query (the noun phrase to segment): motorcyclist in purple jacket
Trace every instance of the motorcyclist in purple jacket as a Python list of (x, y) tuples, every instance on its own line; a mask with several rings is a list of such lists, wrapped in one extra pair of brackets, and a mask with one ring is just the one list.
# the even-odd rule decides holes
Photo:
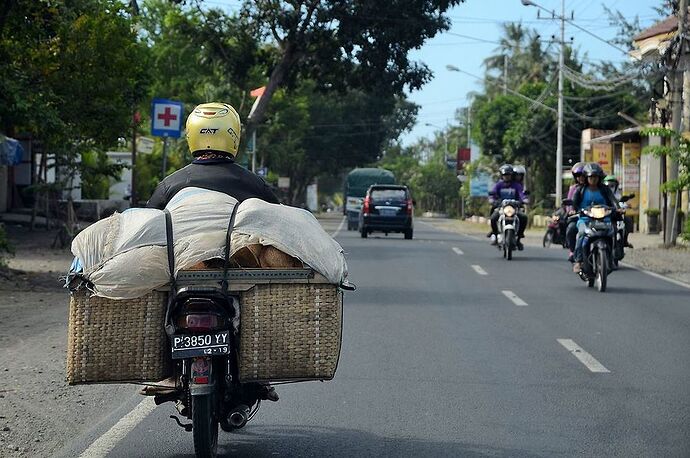
[[(514, 181), (514, 168), (509, 164), (503, 164), (499, 170), (502, 179), (493, 187), (489, 194), (489, 200), (492, 205), (491, 222), (492, 233), (491, 234), (491, 245), (497, 245), (498, 221), (500, 214), (498, 209), (503, 199), (513, 199), (528, 204), (528, 200), (524, 193), (522, 185)], [(521, 240), (524, 236), (524, 232), (527, 225), (527, 216), (521, 212), (517, 212), (519, 223), (518, 239), (516, 245), (519, 250), (524, 249)]]

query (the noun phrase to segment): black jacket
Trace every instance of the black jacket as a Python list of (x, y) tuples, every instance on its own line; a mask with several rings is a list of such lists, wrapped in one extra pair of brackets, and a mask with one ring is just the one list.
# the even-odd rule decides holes
[[(615, 208), (619, 208), (619, 204), (613, 193), (610, 188), (602, 183), (598, 184), (598, 188), (601, 192), (608, 206)], [(587, 186), (586, 184), (578, 186), (575, 193), (573, 197), (573, 208), (577, 211), (582, 210), (581, 206), (584, 195), (584, 191)]]
[(188, 187), (197, 187), (224, 193), (236, 198), (239, 202), (251, 198), (258, 198), (270, 203), (279, 203), (278, 199), (263, 179), (229, 159), (213, 159), (209, 160), (197, 160), (167, 177), (159, 184), (148, 202), (146, 207), (164, 209), (166, 205), (173, 196), (182, 189)]

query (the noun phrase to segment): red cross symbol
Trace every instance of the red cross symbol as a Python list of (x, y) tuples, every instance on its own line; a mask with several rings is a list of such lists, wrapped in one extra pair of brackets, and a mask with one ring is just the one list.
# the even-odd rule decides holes
[(177, 119), (177, 115), (171, 113), (171, 108), (166, 106), (164, 114), (159, 113), (157, 116), (158, 119), (163, 119), (164, 123), (165, 128), (166, 127), (170, 126), (170, 122)]

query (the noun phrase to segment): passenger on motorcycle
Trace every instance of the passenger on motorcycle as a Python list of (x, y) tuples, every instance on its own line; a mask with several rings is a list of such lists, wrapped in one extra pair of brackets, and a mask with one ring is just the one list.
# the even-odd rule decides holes
[[(619, 203), (622, 197), (622, 193), (620, 189), (619, 184), (618, 178), (614, 175), (607, 175), (603, 180), (605, 185), (609, 187), (613, 193)], [(633, 231), (634, 227), (634, 222), (631, 216), (624, 216), (625, 229), (623, 241), (623, 246), (630, 248), (634, 248), (628, 241), (628, 235)]]
[[(583, 171), (585, 164), (584, 162), (578, 162), (572, 166), (571, 170), (575, 183), (570, 186), (567, 196), (567, 199), (572, 200), (578, 187), (586, 184), (586, 178), (583, 174)], [(577, 233), (577, 219), (574, 219), (568, 223), (565, 234), (569, 250), (569, 256), (568, 258), (570, 262), (574, 262), (574, 255)], [(571, 204), (567, 209), (569, 216), (576, 214)]]
[[(514, 168), (509, 164), (505, 164), (500, 167), (499, 172), (501, 176), (501, 181), (499, 181), (489, 193), (489, 200), (492, 205), (491, 214), (491, 245), (497, 245), (498, 224), (498, 220), (500, 216), (499, 210), (502, 200), (507, 199), (512, 199), (527, 203), (529, 202), (524, 194), (522, 185), (514, 181)], [(522, 212), (517, 213), (520, 227), (517, 236), (518, 238), (516, 244), (519, 251), (524, 248), (521, 240), (524, 236), (524, 231), (527, 225), (527, 216)]]
[(517, 183), (521, 184), (523, 188), (523, 192), (526, 196), (528, 193), (526, 187), (525, 181), (526, 169), (523, 165), (515, 165), (514, 167), (513, 165), (514, 173), (514, 181)]
[[(573, 204), (574, 210), (578, 212), (594, 205), (604, 205), (618, 209), (618, 202), (609, 188), (603, 184), (602, 179), (605, 175), (600, 165), (596, 163), (589, 163), (584, 166), (583, 171), (587, 181), (586, 186), (579, 186), (576, 190), (573, 196)], [(582, 245), (586, 227), (589, 218), (581, 214), (577, 222), (577, 238), (575, 247), (573, 272), (578, 273), (582, 270), (583, 254)], [(615, 211), (611, 216), (615, 219), (617, 214)]]

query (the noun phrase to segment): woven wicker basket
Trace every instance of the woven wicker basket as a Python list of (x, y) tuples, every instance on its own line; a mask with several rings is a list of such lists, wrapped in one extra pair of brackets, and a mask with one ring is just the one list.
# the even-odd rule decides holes
[(241, 295), (240, 361), (239, 374), (242, 382), (254, 381), (305, 380), (331, 380), (335, 374), (340, 352), (342, 328), (342, 296), (336, 285), (325, 283), (275, 283), (271, 284), (258, 284)]
[(140, 298), (129, 300), (115, 300), (92, 296), (86, 291), (76, 291), (71, 297), (68, 328), (67, 365), (67, 380), (69, 384), (115, 382), (129, 382), (158, 381), (168, 377), (171, 367), (170, 353), (163, 325), (167, 293), (155, 291)]

